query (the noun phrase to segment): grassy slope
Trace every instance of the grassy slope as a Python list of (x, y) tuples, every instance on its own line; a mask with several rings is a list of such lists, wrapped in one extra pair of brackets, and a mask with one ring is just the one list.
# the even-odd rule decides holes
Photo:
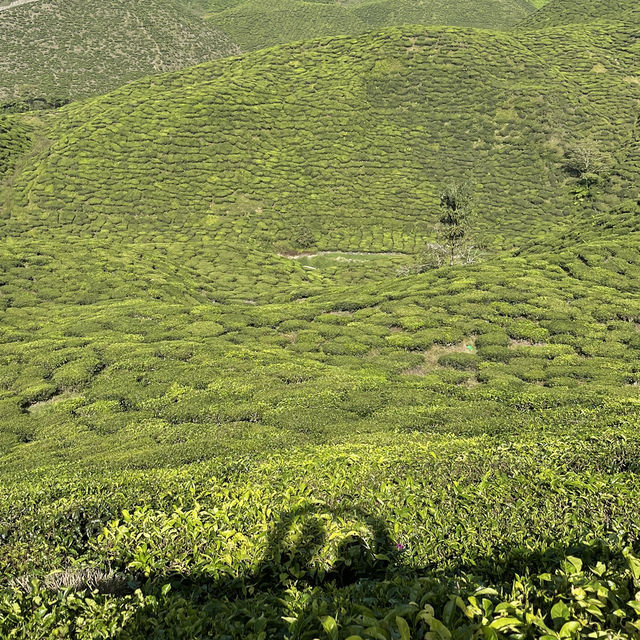
[[(629, 40), (636, 26), (600, 24), (511, 36), (443, 29), (391, 29), (382, 34), (284, 47), (147, 80), (40, 118), (12, 118), (11, 140), (26, 122), (34, 146), (29, 157), (10, 152), (14, 169), (3, 184), (0, 315), (0, 448), (0, 636), (103, 638), (333, 638), (480, 637), (638, 637), (638, 553), (640, 325), (640, 212), (634, 196), (636, 85), (625, 80), (638, 61)], [(307, 224), (323, 248), (413, 251), (429, 235), (440, 181), (458, 173), (468, 167), (479, 195), (484, 229), (505, 235), (481, 264), (398, 278), (389, 276), (402, 256), (343, 256), (345, 267), (280, 259), (277, 248), (295, 248), (291, 230)], [(557, 142), (567, 136), (597, 138), (612, 155), (613, 180), (587, 204), (576, 203)], [(88, 580), (100, 589), (83, 598), (54, 586), (80, 582), (87, 567), (118, 572), (113, 581)], [(45, 580), (28, 588), (14, 581), (19, 574)]]
[[(604, 628), (621, 632), (637, 618), (629, 605), (636, 587), (621, 551), (628, 545), (638, 548), (638, 474), (640, 274), (637, 212), (634, 233), (593, 228), (591, 243), (576, 250), (495, 262), (388, 281), (363, 289), (335, 289), (305, 302), (272, 305), (212, 304), (199, 299), (186, 275), (175, 271), (147, 246), (128, 246), (118, 261), (105, 261), (90, 242), (93, 259), (67, 247), (66, 264), (58, 264), (63, 252), (39, 240), (30, 251), (14, 246), (3, 262), (9, 306), (3, 314), (2, 381), (2, 531), (0, 631), (31, 640), (73, 627), (77, 638), (148, 638), (153, 628), (172, 637), (285, 637), (322, 638), (323, 615), (338, 619), (340, 639), (368, 629), (397, 634), (399, 615), (421, 634), (430, 626), (418, 613), (426, 603), (451, 631), (485, 627), (507, 612), (536, 636), (564, 625), (549, 612), (561, 594), (583, 633)], [(110, 594), (108, 582), (87, 599), (50, 591), (56, 576), (28, 592), (5, 589), (14, 576), (42, 577), (61, 570), (69, 581), (88, 567), (120, 572), (118, 595)], [(623, 606), (603, 624), (598, 613), (585, 613), (573, 588), (599, 589), (602, 579)], [(487, 584), (498, 591), (486, 594), (485, 613), (453, 614), (444, 607), (450, 595), (467, 598)], [(90, 304), (97, 283), (109, 278), (128, 299)], [(566, 555), (583, 559), (586, 567), (607, 563), (606, 578), (562, 567)], [(139, 256), (146, 252), (158, 259), (156, 272), (143, 273)], [(24, 295), (46, 296), (48, 289), (65, 300), (32, 304)], [(390, 557), (390, 567), (372, 557), (369, 550)]]
[(190, 13), (165, 0), (122, 2), (108, 0), (104, 2), (47, 0), (23, 5), (1, 12), (0, 19), (0, 102), (36, 97), (80, 97), (108, 91), (126, 82), (150, 73), (181, 68), (235, 52), (236, 48), (223, 34)]
[(456, 2), (441, 0), (430, 0), (417, 3), (410, 0), (367, 0), (355, 3), (311, 2), (299, 0), (282, 0), (266, 3), (255, 0), (246, 0), (241, 2), (212, 3), (212, 11), (207, 15), (210, 22), (225, 32), (245, 50), (257, 49), (270, 45), (322, 36), (359, 33), (381, 27), (402, 24), (426, 24), (494, 28), (503, 28), (516, 24), (532, 11), (531, 5), (525, 0), (460, 0)]

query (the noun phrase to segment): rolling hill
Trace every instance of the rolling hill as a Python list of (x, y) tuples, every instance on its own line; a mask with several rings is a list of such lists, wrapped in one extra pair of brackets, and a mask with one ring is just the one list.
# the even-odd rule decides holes
[(225, 32), (244, 50), (260, 49), (266, 46), (323, 36), (355, 34), (388, 26), (407, 24), (422, 24), (490, 28), (505, 28), (515, 25), (533, 11), (532, 5), (526, 0), (459, 0), (452, 2), (445, 0), (367, 0), (345, 3), (326, 1), (280, 0), (267, 3), (256, 0), (209, 2), (209, 12), (205, 15), (211, 23)]
[(11, 234), (39, 227), (114, 239), (123, 227), (136, 230), (137, 237), (170, 242), (178, 227), (192, 243), (230, 242), (273, 254), (304, 249), (296, 240), (301, 227), (311, 231), (311, 247), (318, 250), (415, 253), (431, 239), (440, 184), (465, 175), (472, 182), (479, 211), (478, 227), (494, 250), (515, 248), (552, 229), (561, 229), (586, 209), (576, 194), (576, 179), (567, 171), (565, 152), (573, 144), (597, 144), (610, 164), (611, 180), (597, 197), (587, 201), (587, 212), (605, 210), (637, 196), (637, 104), (640, 88), (632, 76), (638, 56), (631, 43), (636, 26), (632, 23), (517, 35), (438, 28), (393, 28), (374, 34), (289, 45), (133, 83), (104, 97), (72, 105), (35, 124), (33, 135), (45, 141), (35, 159), (14, 176), (8, 225)]
[(73, 0), (39, 0), (30, 3), (0, 5), (0, 103), (19, 102), (36, 98), (77, 98), (106, 92), (132, 80), (151, 73), (178, 69), (211, 59), (236, 53), (238, 49), (226, 36), (180, 6), (167, 0), (135, 1), (125, 3), (109, 0), (101, 2)]
[(387, 0), (370, 0), (352, 5), (294, 0), (279, 0), (275, 2), (235, 2), (211, 3), (170, 0), (136, 1), (128, 4), (112, 1), (99, 3), (55, 0), (32, 0), (28, 2), (4, 2), (0, 2), (0, 74), (0, 102), (4, 110), (25, 110), (107, 92), (127, 82), (151, 73), (181, 69), (204, 61), (274, 44), (326, 35), (353, 34), (387, 25), (406, 23), (425, 23), (491, 27), (505, 27), (516, 23), (532, 11), (531, 5), (525, 0), (466, 0), (452, 4), (440, 1), (392, 3)]
[[(0, 128), (0, 637), (34, 640), (56, 638), (139, 640), (151, 638), (402, 640), (637, 638), (640, 631), (640, 429), (640, 264), (638, 22), (633, 11), (584, 23), (507, 32), (416, 25), (288, 44), (134, 81), (110, 93), (45, 112), (3, 115)], [(474, 263), (423, 269), (419, 253), (433, 240), (441, 189), (448, 180), (468, 179), (478, 215), (472, 235), (486, 246)], [(596, 154), (607, 170), (585, 182), (569, 164), (575, 147)]]
[(591, 22), (596, 21), (633, 21), (637, 23), (640, 19), (640, 9), (637, 3), (632, 0), (553, 0), (544, 6), (537, 12), (532, 14), (523, 21), (523, 26), (536, 28), (558, 26)]

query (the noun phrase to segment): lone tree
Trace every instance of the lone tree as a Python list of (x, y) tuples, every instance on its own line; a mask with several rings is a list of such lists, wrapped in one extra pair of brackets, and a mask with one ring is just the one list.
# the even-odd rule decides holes
[(578, 178), (579, 182), (583, 185), (588, 188), (599, 183), (608, 175), (611, 159), (599, 149), (597, 142), (589, 140), (571, 143), (565, 151), (565, 165), (568, 171)]
[(438, 233), (441, 244), (446, 250), (449, 260), (449, 266), (453, 265), (457, 254), (468, 244), (470, 227), (473, 216), (473, 204), (470, 186), (468, 182), (455, 181), (446, 185), (440, 197), (441, 214), (439, 218), (440, 225)]

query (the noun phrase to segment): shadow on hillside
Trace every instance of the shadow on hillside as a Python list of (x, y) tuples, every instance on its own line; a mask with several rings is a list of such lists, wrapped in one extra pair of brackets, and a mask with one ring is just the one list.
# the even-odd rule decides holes
[[(330, 593), (359, 581), (368, 581), (373, 586), (402, 572), (401, 547), (394, 542), (382, 521), (356, 508), (327, 511), (326, 507), (307, 506), (283, 513), (271, 532), (265, 554), (256, 568), (244, 574), (219, 578), (203, 575), (152, 576), (141, 588), (143, 593), (157, 595), (158, 606), (140, 608), (124, 629), (114, 636), (113, 640), (132, 640), (158, 638), (200, 638), (205, 637), (242, 638), (253, 635), (266, 638), (303, 637), (303, 628), (298, 629), (285, 619), (293, 613), (284, 601), (287, 591), (294, 582), (300, 591), (305, 591), (305, 602), (296, 609), (302, 622), (317, 609), (321, 591), (327, 615), (337, 604)], [(366, 531), (366, 538), (354, 532), (341, 541), (334, 554), (336, 559), (327, 572), (318, 561), (319, 554), (330, 542), (326, 518), (355, 518)], [(171, 583), (171, 589), (166, 596), (160, 596), (161, 586)], [(311, 616), (322, 630), (317, 613)], [(225, 622), (225, 629), (219, 629), (221, 615)]]
[[(402, 547), (393, 540), (384, 522), (356, 508), (329, 511), (325, 508), (305, 507), (284, 513), (273, 530), (263, 559), (255, 569), (244, 574), (219, 578), (203, 575), (152, 576), (141, 588), (143, 594), (157, 596), (157, 602), (140, 608), (113, 640), (222, 638), (232, 640), (250, 637), (262, 640), (284, 638), (300, 640), (339, 637), (322, 629), (321, 617), (328, 615), (336, 617), (343, 605), (390, 606), (388, 599), (392, 593), (396, 604), (410, 602), (408, 595), (403, 595), (399, 583), (425, 577), (433, 582), (433, 594), (440, 593), (444, 603), (455, 588), (453, 581), (437, 572), (435, 567), (410, 567), (403, 562)], [(607, 559), (609, 548), (601, 546), (596, 547), (558, 545), (539, 552), (514, 548), (497, 550), (490, 556), (451, 568), (448, 575), (456, 578), (473, 573), (479, 581), (494, 585), (510, 581), (518, 574), (554, 569), (571, 553), (586, 559)], [(318, 553), (327, 546), (329, 536), (326, 525), (326, 516), (334, 518), (357, 517), (359, 523), (364, 524), (367, 532), (366, 539), (354, 531), (340, 543), (330, 570), (323, 571), (317, 563)], [(160, 595), (161, 587), (171, 583), (171, 589), (165, 596)], [(358, 588), (357, 599), (346, 588), (351, 585)], [(290, 534), (297, 525), (294, 543)], [(289, 590), (294, 582), (298, 591)]]

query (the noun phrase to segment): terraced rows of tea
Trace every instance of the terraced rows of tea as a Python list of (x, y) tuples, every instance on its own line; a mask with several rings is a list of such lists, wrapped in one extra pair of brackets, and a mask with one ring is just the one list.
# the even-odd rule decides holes
[[(180, 290), (184, 274), (156, 272), (152, 290), (116, 291), (99, 302), (65, 300), (19, 300), (12, 294), (38, 290), (52, 266), (40, 251), (5, 266), (4, 281), (13, 283), (3, 312), (2, 387), (3, 552), (0, 570), (8, 588), (0, 601), (3, 634), (24, 627), (23, 637), (45, 637), (53, 629), (73, 629), (77, 637), (142, 638), (152, 629), (194, 638), (206, 633), (236, 637), (322, 637), (329, 619), (340, 621), (341, 636), (379, 632), (390, 638), (407, 624), (420, 636), (426, 610), (450, 630), (506, 625), (543, 633), (579, 618), (583, 629), (602, 629), (598, 608), (585, 619), (573, 589), (610, 589), (623, 601), (632, 587), (637, 537), (640, 311), (637, 211), (620, 214), (637, 229), (622, 236), (598, 227), (582, 232), (592, 241), (581, 249), (486, 262), (470, 271), (462, 267), (329, 292), (302, 301), (274, 304), (215, 303)], [(523, 571), (541, 601), (519, 601)], [(132, 263), (115, 266), (122, 280), (145, 278)], [(483, 610), (466, 609), (487, 584), (492, 586)], [(628, 607), (606, 629), (634, 623), (634, 608)], [(560, 601), (569, 608), (559, 623), (543, 613)], [(463, 617), (445, 608), (450, 598), (465, 598)], [(546, 571), (554, 574), (547, 593), (539, 591)], [(106, 270), (96, 256), (95, 271)]]
[(528, 16), (523, 22), (523, 26), (544, 27), (562, 26), (562, 25), (600, 21), (638, 20), (640, 13), (637, 3), (632, 0), (557, 0), (547, 4), (539, 11)]
[(0, 116), (0, 178), (3, 178), (12, 169), (16, 158), (26, 151), (30, 146), (29, 132), (23, 123), (15, 119), (11, 119), (5, 116)]
[[(168, 455), (163, 435), (177, 428), (180, 456), (190, 456), (192, 436), (197, 459), (215, 454), (220, 446), (217, 435), (221, 426), (305, 441), (352, 435), (340, 425), (363, 428), (485, 433), (527, 430), (549, 415), (572, 415), (572, 425), (603, 419), (596, 408), (622, 402), (635, 417), (640, 369), (640, 308), (636, 230), (625, 241), (594, 243), (577, 253), (566, 251), (553, 256), (510, 258), (476, 267), (470, 275), (463, 270), (409, 277), (278, 304), (212, 303), (202, 292), (182, 290), (190, 278), (180, 273), (134, 271), (135, 262), (103, 265), (96, 254), (95, 271), (117, 269), (120, 277), (143, 278), (149, 291), (125, 289), (92, 304), (80, 295), (71, 308), (35, 297), (49, 267), (44, 255), (25, 255), (5, 268), (6, 296), (3, 317), (3, 366), (4, 464), (20, 468), (40, 451), (80, 460), (111, 450), (109, 465), (117, 464), (111, 441), (122, 442), (125, 458), (139, 459), (138, 447), (156, 449), (155, 438), (160, 437), (159, 456)], [(61, 277), (56, 286), (62, 291), (67, 283)], [(69, 281), (83, 277), (70, 270)], [(142, 439), (139, 428), (143, 423), (148, 433)], [(69, 286), (68, 301), (74, 301), (74, 291)], [(591, 411), (583, 412), (586, 397)]]
[(418, 2), (407, 0), (369, 0), (345, 3), (292, 0), (279, 0), (266, 3), (255, 0), (238, 0), (218, 2), (211, 0), (208, 5), (209, 11), (204, 13), (208, 21), (226, 33), (245, 50), (261, 49), (266, 46), (324, 36), (356, 34), (387, 26), (410, 24), (446, 25), (466, 27), (493, 28), (505, 28), (515, 25), (534, 11), (528, 0), (458, 0), (454, 2), (443, 0), (425, 0)]
[[(290, 43), (132, 82), (106, 94), (52, 109), (0, 115), (0, 638), (27, 640), (197, 640), (557, 640), (640, 639), (640, 164), (637, 18), (630, 3), (556, 0), (510, 33), (440, 26), (396, 26), (373, 32)], [(476, 249), (470, 260), (438, 265), (428, 257), (442, 237), (443, 190), (465, 179), (475, 210), (466, 233)], [(232, 0), (182, 2), (196, 14), (231, 14), (254, 6)], [(377, 4), (365, 2), (307, 2), (304, 11), (375, 12)]]
[(9, 225), (16, 231), (55, 220), (55, 233), (70, 227), (74, 233), (116, 235), (123, 224), (140, 229), (135, 239), (159, 239), (165, 229), (207, 242), (234, 242), (274, 253), (305, 248), (295, 243), (301, 228), (308, 228), (313, 249), (412, 253), (431, 239), (439, 184), (464, 175), (473, 182), (480, 214), (479, 230), (495, 248), (511, 248), (540, 231), (563, 226), (576, 211), (573, 179), (566, 171), (563, 150), (570, 143), (597, 140), (604, 154), (611, 156), (613, 178), (594, 206), (608, 207), (634, 196), (637, 190), (625, 157), (634, 148), (639, 85), (627, 79), (636, 54), (624, 46), (634, 26), (580, 28), (570, 32), (518, 37), (436, 29), (393, 29), (371, 36), (317, 42), (313, 47), (293, 45), (131, 84), (107, 96), (71, 106), (44, 120), (33, 134), (49, 140), (41, 155), (15, 177), (15, 212)]

